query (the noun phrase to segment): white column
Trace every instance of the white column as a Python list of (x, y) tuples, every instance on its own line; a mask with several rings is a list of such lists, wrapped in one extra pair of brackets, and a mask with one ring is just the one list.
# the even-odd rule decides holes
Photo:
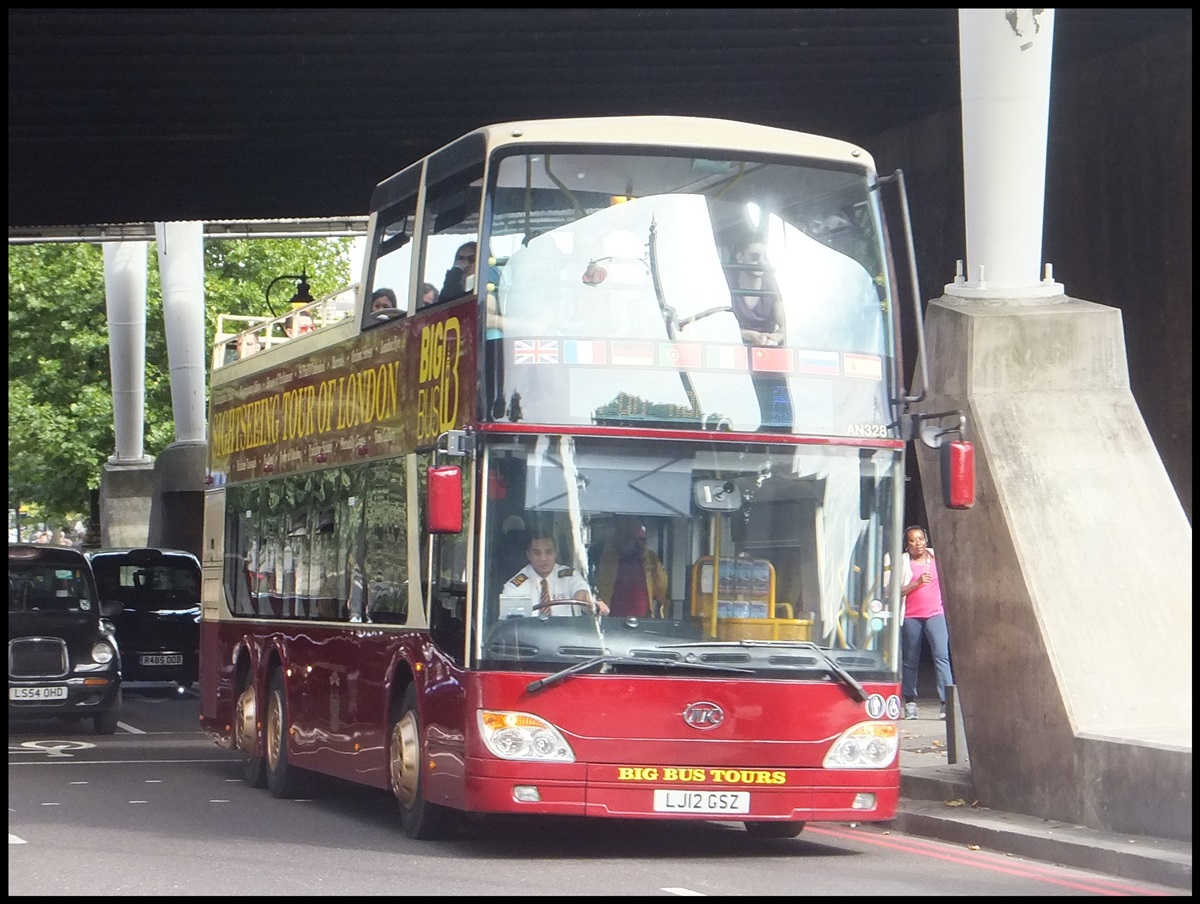
[(108, 242), (103, 245), (107, 313), (110, 339), (110, 358), (114, 411), (115, 454), (108, 459), (114, 464), (141, 464), (151, 460), (144, 455), (144, 395), (147, 261), (148, 242)]
[(162, 288), (164, 322), (168, 353), (172, 399), (177, 442), (203, 441), (205, 437), (205, 387), (203, 222), (155, 223)]
[(945, 287), (947, 296), (1008, 298), (1043, 297), (1064, 294), (1063, 285), (1053, 282), (1051, 265), (1041, 266), (1050, 79), (1054, 22), (1054, 9), (959, 9), (967, 261), (964, 274), (961, 260), (955, 282)]

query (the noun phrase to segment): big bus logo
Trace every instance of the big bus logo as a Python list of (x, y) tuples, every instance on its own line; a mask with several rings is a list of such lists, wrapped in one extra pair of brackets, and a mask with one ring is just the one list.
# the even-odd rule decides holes
[(459, 378), (458, 367), (462, 354), (461, 329), (458, 317), (450, 317), (422, 329), (420, 343), (418, 404), (417, 409), (417, 441), (424, 442), (455, 426), (459, 407)]
[(685, 723), (694, 728), (701, 730), (707, 730), (715, 728), (723, 723), (725, 715), (721, 707), (714, 703), (708, 702), (698, 702), (687, 705), (682, 715)]

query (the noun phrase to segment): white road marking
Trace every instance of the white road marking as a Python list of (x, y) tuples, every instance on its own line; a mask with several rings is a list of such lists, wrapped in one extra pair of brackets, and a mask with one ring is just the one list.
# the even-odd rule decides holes
[(9, 844), (26, 844), (27, 842), (23, 839), (10, 833), (8, 837), (9, 837)]
[(678, 896), (708, 896), (703, 893), (689, 889), (678, 887), (667, 887), (660, 889), (661, 891)]
[(146, 732), (129, 725), (126, 723), (120, 721), (117, 723), (118, 727), (131, 734), (146, 734)]
[(30, 741), (22, 742), (19, 747), (9, 747), (9, 754), (24, 753), (41, 753), (50, 757), (71, 758), (72, 754), (64, 752), (70, 750), (79, 751), (94, 748), (94, 744), (88, 742), (64, 740), (47, 740), (43, 741)]
[(44, 802), (40, 805), (45, 806), (59, 806), (61, 802)]

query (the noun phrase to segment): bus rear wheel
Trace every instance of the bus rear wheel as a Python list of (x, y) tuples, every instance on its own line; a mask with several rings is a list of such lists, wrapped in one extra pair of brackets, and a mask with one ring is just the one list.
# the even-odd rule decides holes
[(259, 749), (257, 725), (258, 713), (252, 677), (248, 675), (245, 680), (245, 684), (239, 696), (234, 717), (234, 736), (235, 746), (242, 758), (243, 780), (252, 787), (257, 788), (265, 787), (267, 783), (267, 768), (265, 759)]
[(453, 837), (457, 829), (457, 811), (430, 802), (424, 798), (422, 776), (422, 734), (415, 685), (409, 685), (398, 711), (394, 712), (389, 731), (389, 768), (391, 785), (398, 802), (403, 828), (409, 837), (420, 840), (439, 840)]
[(285, 689), (282, 671), (278, 669), (272, 674), (269, 687), (266, 729), (266, 783), (271, 794), (278, 798), (289, 798), (294, 796), (300, 783), (298, 768), (290, 764), (287, 753), (287, 736), (289, 729)]
[(805, 822), (774, 822), (748, 821), (743, 823), (746, 831), (751, 837), (765, 839), (793, 838), (799, 836), (806, 824)]

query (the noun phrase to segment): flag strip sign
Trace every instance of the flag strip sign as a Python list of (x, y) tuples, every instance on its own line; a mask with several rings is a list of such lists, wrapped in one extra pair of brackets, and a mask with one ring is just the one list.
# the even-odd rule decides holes
[(651, 342), (621, 341), (612, 341), (611, 346), (611, 364), (615, 365), (638, 366), (653, 366), (655, 362), (655, 344)]
[(840, 367), (839, 353), (835, 351), (803, 350), (797, 352), (798, 361), (797, 372), (803, 374), (811, 374), (829, 376), (839, 376), (841, 372)]
[(701, 346), (694, 343), (658, 343), (658, 364), (690, 369), (699, 369), (702, 365), (703, 355)]
[(762, 347), (756, 346), (751, 349), (751, 370), (758, 372), (791, 373), (794, 368), (793, 353), (791, 349), (776, 347)]
[(536, 340), (515, 340), (514, 345), (514, 364), (557, 364), (559, 360), (559, 340)]
[(707, 350), (707, 366), (711, 369), (718, 369), (746, 371), (747, 367), (747, 350), (745, 346), (737, 346), (723, 345), (721, 346), (710, 346)]
[(602, 365), (607, 363), (607, 343), (602, 340), (563, 340), (562, 359), (564, 364), (581, 364)]
[(853, 377), (878, 381), (882, 381), (882, 360), (880, 356), (844, 353), (843, 358), (844, 372), (846, 377)]

